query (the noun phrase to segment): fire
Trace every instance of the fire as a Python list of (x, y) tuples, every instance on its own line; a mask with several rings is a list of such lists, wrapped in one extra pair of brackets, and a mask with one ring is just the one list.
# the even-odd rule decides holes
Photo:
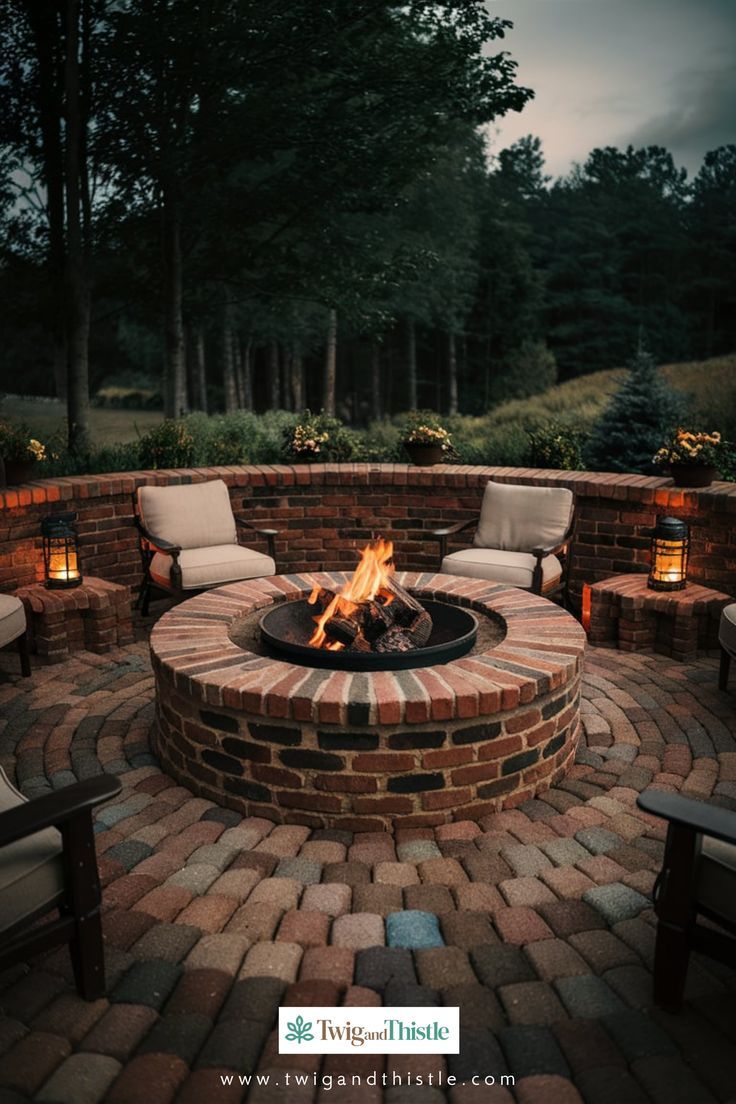
[[(384, 589), (395, 570), (392, 560), (393, 554), (393, 542), (379, 539), (363, 548), (360, 560), (352, 577), (342, 588), (320, 616), (314, 618), (316, 627), (309, 641), (310, 646), (332, 650), (340, 650), (345, 646), (337, 641), (330, 641), (323, 627), (335, 614), (352, 615), (362, 603), (372, 601), (380, 596), (384, 605), (388, 605), (393, 599), (393, 595)], [(309, 603), (314, 605), (321, 589), (317, 585), (310, 594)]]

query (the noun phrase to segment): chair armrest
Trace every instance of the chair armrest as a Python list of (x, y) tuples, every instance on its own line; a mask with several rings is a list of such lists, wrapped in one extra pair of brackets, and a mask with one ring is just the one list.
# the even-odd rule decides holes
[(643, 811), (662, 818), (674, 825), (686, 827), (694, 831), (736, 845), (736, 812), (704, 802), (694, 800), (669, 792), (649, 788), (641, 793), (637, 799), (637, 804)]
[(235, 516), (236, 526), (243, 528), (247, 528), (261, 536), (266, 538), (268, 545), (268, 553), (275, 562), (275, 540), (278, 535), (279, 531), (274, 529), (266, 528), (261, 528), (242, 518)]
[(450, 536), (477, 525), (477, 517), (469, 520), (459, 522), (449, 527), (432, 530), (429, 535), (437, 539)]
[(566, 550), (572, 539), (573, 535), (573, 529), (572, 525), (563, 538), (558, 544), (550, 546), (544, 546), (536, 547), (531, 550), (531, 554), (539, 560), (549, 555), (557, 555)]
[(121, 780), (113, 775), (102, 775), (86, 779), (55, 792), (22, 803), (0, 814), (0, 847), (52, 826), (62, 826), (82, 814), (89, 813), (93, 807), (116, 796), (122, 788)]
[(136, 527), (143, 538), (158, 551), (170, 555), (178, 555), (182, 551), (181, 547), (152, 534), (145, 528), (140, 519), (136, 517), (135, 522)]

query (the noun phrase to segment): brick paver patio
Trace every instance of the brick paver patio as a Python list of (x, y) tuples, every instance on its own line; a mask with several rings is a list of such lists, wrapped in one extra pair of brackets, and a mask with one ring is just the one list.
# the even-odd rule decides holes
[[(650, 894), (661, 857), (664, 826), (635, 809), (636, 794), (651, 783), (736, 808), (736, 699), (716, 691), (716, 659), (680, 664), (658, 656), (590, 649), (585, 667), (585, 743), (567, 780), (538, 799), (482, 820), (380, 835), (279, 825), (235, 814), (194, 796), (161, 773), (149, 749), (154, 689), (144, 641), (105, 656), (81, 653), (57, 667), (37, 669), (29, 681), (15, 677), (15, 655), (0, 658), (0, 757), (29, 797), (104, 770), (122, 775), (121, 799), (97, 811), (97, 840), (104, 895), (109, 997), (88, 1005), (74, 994), (66, 949), (0, 975), (0, 1101), (5, 1104), (31, 1099), (62, 1104), (208, 1104), (302, 1102), (450, 1104), (576, 1104), (706, 1104), (736, 1100), (736, 973), (696, 955), (689, 974), (687, 1005), (678, 1017), (652, 1007), (650, 974), (654, 934)], [(448, 1057), (278, 1056), (273, 1029), (278, 1007), (282, 1004), (460, 1004), (462, 1054)], [(393, 1073), (513, 1076), (515, 1088), (390, 1087)], [(271, 1072), (269, 1088), (223, 1087), (221, 1073)], [(328, 1089), (320, 1078), (379, 1072), (379, 1085)], [(287, 1072), (306, 1074), (307, 1085), (284, 1087)]]

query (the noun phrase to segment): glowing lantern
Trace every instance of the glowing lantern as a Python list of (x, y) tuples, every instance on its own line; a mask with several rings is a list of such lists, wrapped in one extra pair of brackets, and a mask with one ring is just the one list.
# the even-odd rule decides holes
[(72, 525), (75, 515), (71, 513), (65, 513), (44, 518), (41, 523), (44, 562), (45, 586), (50, 589), (63, 589), (75, 587), (82, 583), (82, 576), (79, 567), (78, 549), (76, 534)]
[(687, 525), (679, 519), (670, 517), (659, 517), (652, 537), (651, 548), (651, 564), (647, 587), (656, 590), (668, 591), (684, 589), (687, 582), (686, 576), (689, 547), (689, 534)]

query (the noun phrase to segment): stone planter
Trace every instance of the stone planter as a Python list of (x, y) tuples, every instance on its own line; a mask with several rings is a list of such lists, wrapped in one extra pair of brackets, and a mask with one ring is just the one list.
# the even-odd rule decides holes
[(412, 463), (418, 466), (431, 466), (442, 462), (444, 457), (444, 452), (441, 446), (432, 444), (428, 445), (404, 442), (404, 447)]
[(672, 463), (670, 467), (670, 473), (676, 485), (685, 488), (702, 488), (710, 486), (719, 473), (715, 467), (705, 465)]

